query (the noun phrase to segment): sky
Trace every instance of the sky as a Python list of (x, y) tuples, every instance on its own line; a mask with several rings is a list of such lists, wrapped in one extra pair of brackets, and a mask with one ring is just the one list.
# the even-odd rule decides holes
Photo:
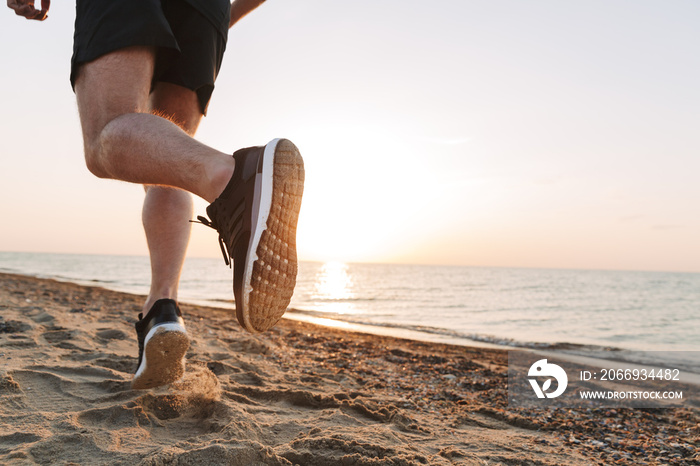
[[(204, 143), (227, 152), (286, 136), (300, 148), (306, 167), (305, 193), (298, 228), (298, 251), (301, 260), (591, 269), (700, 271), (700, 28), (699, 1), (589, 0), (582, 2), (499, 0), (268, 1), (230, 30), (228, 49), (208, 113), (196, 137)], [(0, 223), (0, 250), (108, 254), (148, 254), (139, 216), (144, 193), (140, 186), (94, 178), (84, 166), (77, 108), (69, 82), (74, 2), (54, 2), (45, 23), (30, 22), (17, 17), (8, 9), (0, 17), (0, 107)], [(214, 231), (195, 224), (189, 256), (214, 257), (220, 254)], [(196, 214), (203, 214), (207, 203), (196, 200)]]

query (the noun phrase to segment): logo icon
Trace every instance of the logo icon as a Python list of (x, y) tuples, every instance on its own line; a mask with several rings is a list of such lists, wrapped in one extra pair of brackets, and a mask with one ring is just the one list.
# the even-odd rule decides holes
[[(538, 398), (555, 398), (561, 395), (566, 389), (568, 382), (568, 378), (565, 371), (559, 366), (555, 364), (547, 362), (547, 359), (542, 359), (535, 362), (530, 368), (528, 374), (529, 377), (547, 377), (541, 388), (536, 379), (530, 378), (528, 380)], [(546, 392), (551, 387), (552, 377), (557, 381), (557, 386), (556, 390), (550, 393)]]

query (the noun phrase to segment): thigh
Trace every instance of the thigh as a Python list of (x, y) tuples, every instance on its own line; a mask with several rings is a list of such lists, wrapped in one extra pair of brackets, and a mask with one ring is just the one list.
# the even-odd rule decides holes
[(94, 141), (108, 122), (123, 114), (149, 112), (149, 99), (155, 59), (155, 48), (138, 46), (117, 50), (82, 65), (75, 81), (75, 89), (80, 117), (85, 143), (88, 144)]
[(161, 6), (161, 0), (77, 0), (74, 40), (74, 49), (71, 65), (71, 81), (76, 93), (83, 132), (87, 143), (91, 143), (109, 121), (122, 114), (149, 111), (148, 98), (155, 71), (156, 58), (171, 57), (179, 54), (178, 46)]

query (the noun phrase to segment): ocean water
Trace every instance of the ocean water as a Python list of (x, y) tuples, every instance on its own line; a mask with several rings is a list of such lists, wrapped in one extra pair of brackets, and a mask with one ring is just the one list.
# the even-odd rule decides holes
[[(299, 268), (298, 282), (288, 315), (293, 318), (346, 328), (412, 338), (461, 344), (489, 344), (513, 347), (648, 351), (700, 351), (700, 273), (564, 270), (301, 262)], [(0, 252), (0, 271), (52, 278), (139, 294), (148, 294), (150, 267), (147, 257), (48, 254)], [(220, 259), (188, 258), (181, 282), (180, 301), (232, 308), (231, 272)]]

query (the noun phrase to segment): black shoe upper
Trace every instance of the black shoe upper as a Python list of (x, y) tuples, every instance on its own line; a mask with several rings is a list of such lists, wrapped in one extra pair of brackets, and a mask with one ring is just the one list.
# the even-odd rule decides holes
[(178, 323), (184, 327), (184, 321), (180, 310), (176, 302), (171, 299), (161, 299), (156, 301), (145, 317), (141, 313), (138, 315), (139, 321), (135, 323), (139, 347), (139, 358), (137, 368), (141, 365), (143, 355), (145, 340), (148, 333), (154, 326), (165, 323)]
[(230, 264), (227, 255), (233, 259), (234, 295), (237, 308), (243, 302), (242, 291), (245, 262), (248, 251), (252, 228), (252, 213), (255, 191), (255, 185), (256, 173), (262, 169), (261, 164), (265, 146), (247, 148), (236, 151), (233, 155), (236, 167), (232, 178), (222, 193), (206, 210), (211, 220), (211, 226), (218, 231), (220, 243), (225, 246), (224, 256), (226, 263)]

